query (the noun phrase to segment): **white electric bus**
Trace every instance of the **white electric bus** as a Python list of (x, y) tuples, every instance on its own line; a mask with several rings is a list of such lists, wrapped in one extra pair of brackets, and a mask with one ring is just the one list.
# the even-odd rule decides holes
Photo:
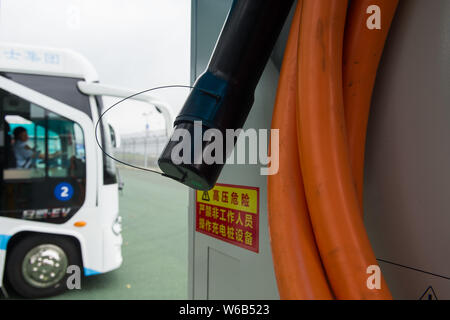
[[(0, 172), (0, 288), (6, 281), (20, 295), (30, 298), (48, 296), (60, 293), (66, 288), (67, 266), (78, 265), (86, 276), (107, 272), (118, 268), (122, 262), (121, 247), (122, 241), (118, 201), (118, 184), (114, 162), (101, 151), (96, 144), (94, 130), (103, 108), (102, 95), (125, 97), (135, 92), (99, 84), (97, 75), (93, 67), (84, 57), (70, 50), (66, 50), (0, 43), (0, 162), (2, 166)], [(98, 134), (101, 143), (106, 152), (111, 152), (111, 128), (105, 121), (105, 116), (100, 123)], [(169, 129), (172, 117), (169, 110), (165, 104), (148, 95), (139, 95), (137, 99), (151, 103), (165, 116)]]

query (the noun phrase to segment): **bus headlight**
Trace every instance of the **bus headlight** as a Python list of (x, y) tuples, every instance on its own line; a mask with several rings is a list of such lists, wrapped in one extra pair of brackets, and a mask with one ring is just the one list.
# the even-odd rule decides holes
[(119, 216), (114, 220), (112, 227), (112, 230), (115, 235), (120, 235), (122, 230), (122, 218), (123, 217)]

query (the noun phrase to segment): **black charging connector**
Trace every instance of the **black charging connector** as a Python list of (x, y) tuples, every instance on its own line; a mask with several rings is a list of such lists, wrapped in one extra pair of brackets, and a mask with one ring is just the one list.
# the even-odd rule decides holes
[[(195, 121), (201, 121), (201, 134), (210, 129), (219, 129), (225, 137), (227, 129), (239, 129), (243, 127), (254, 101), (254, 92), (294, 1), (290, 0), (235, 0), (232, 6), (218, 41), (207, 69), (197, 80), (181, 111), (175, 121), (173, 129), (187, 133), (182, 137), (177, 132), (177, 139), (171, 139), (166, 146), (157, 162), (164, 174), (195, 189), (202, 190), (210, 190), (216, 182), (225, 163), (227, 152), (223, 152), (223, 161), (216, 163), (208, 164), (204, 161), (202, 152), (210, 142), (201, 140), (202, 148), (194, 147), (194, 141), (199, 133), (195, 128)], [(190, 139), (190, 160), (182, 163), (173, 160), (172, 154), (181, 139)]]

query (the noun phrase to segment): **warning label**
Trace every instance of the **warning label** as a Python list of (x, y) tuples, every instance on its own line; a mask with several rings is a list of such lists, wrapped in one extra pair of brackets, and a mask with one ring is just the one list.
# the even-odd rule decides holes
[(438, 300), (437, 296), (432, 286), (429, 286), (425, 292), (424, 292), (419, 300)]
[(196, 231), (213, 237), (255, 252), (259, 252), (259, 188), (254, 187), (240, 186), (221, 184), (216, 184), (214, 188), (208, 191), (196, 191)]

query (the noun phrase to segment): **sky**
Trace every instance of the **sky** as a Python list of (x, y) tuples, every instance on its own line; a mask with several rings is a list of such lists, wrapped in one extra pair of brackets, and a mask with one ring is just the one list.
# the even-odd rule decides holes
[[(189, 85), (190, 79), (190, 11), (191, 1), (187, 0), (0, 0), (0, 41), (72, 49), (82, 54), (93, 64), (99, 75), (100, 81), (104, 83), (140, 91), (158, 86), (176, 84)], [(153, 107), (140, 103), (122, 103), (108, 113), (108, 120), (121, 135), (144, 130), (147, 120), (152, 131), (164, 129), (163, 117), (155, 111)], [(178, 113), (188, 93), (188, 89), (167, 89), (152, 93), (170, 104), (174, 115)], [(106, 108), (117, 100), (104, 98)], [(147, 118), (142, 113), (151, 113)]]

